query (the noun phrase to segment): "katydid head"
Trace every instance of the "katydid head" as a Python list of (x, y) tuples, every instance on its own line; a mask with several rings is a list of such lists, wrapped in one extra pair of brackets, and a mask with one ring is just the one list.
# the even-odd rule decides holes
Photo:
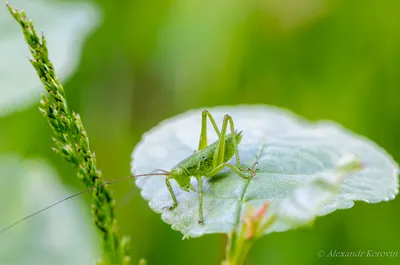
[(177, 182), (181, 189), (186, 191), (193, 190), (193, 188), (190, 182), (190, 176), (186, 170), (183, 170), (185, 169), (181, 167), (181, 168), (172, 169), (169, 177), (173, 179)]

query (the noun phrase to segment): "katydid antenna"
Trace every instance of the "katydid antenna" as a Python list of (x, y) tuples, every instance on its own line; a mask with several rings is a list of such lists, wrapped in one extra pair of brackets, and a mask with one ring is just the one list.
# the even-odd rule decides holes
[[(22, 222), (47, 210), (63, 202), (83, 194), (87, 192), (95, 190), (97, 188), (89, 188), (75, 194), (69, 196), (50, 205), (31, 214), (21, 219), (20, 219), (4, 228), (0, 230), (0, 234), (1, 234), (12, 228)], [(104, 182), (101, 186), (105, 186), (125, 180), (129, 179), (133, 179), (137, 177), (148, 176), (167, 176), (171, 174), (167, 171), (163, 170), (156, 170), (164, 173), (157, 173), (157, 172), (145, 174), (141, 174), (125, 177), (118, 179), (113, 180)]]

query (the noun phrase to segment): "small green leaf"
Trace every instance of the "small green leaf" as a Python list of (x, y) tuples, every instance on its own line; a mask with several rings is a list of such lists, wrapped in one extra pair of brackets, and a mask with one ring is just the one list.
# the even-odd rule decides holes
[[(98, 22), (99, 18), (99, 11), (92, 5), (81, 3), (63, 3), (52, 1), (11, 0), (10, 4), (22, 7), (27, 10), (34, 21), (39, 33), (43, 30), (45, 32), (49, 47), (50, 54), (60, 78), (64, 79), (73, 73), (77, 66), (79, 61), (81, 48), (85, 38)], [(39, 101), (41, 93), (43, 89), (35, 71), (29, 63), (27, 59), (29, 52), (27, 45), (22, 41), (21, 31), (18, 25), (10, 15), (4, 3), (0, 8), (0, 117), (8, 114), (13, 111), (21, 109)]]
[[(250, 205), (257, 208), (270, 201), (271, 206), (266, 214), (278, 214), (276, 222), (265, 232), (284, 231), (312, 221), (316, 216), (328, 214), (338, 209), (351, 208), (356, 200), (374, 203), (393, 199), (398, 192), (398, 166), (384, 150), (366, 138), (355, 134), (332, 122), (327, 121), (309, 122), (287, 111), (274, 107), (259, 105), (251, 106), (219, 107), (208, 109), (216, 119), (217, 123), (222, 122), (223, 114), (231, 114), (237, 130), (243, 130), (243, 138), (239, 148), (239, 154), (243, 165), (249, 166), (258, 161), (256, 177), (249, 181), (243, 179), (229, 169), (223, 171), (214, 177), (204, 181), (205, 192), (204, 211), (205, 225), (198, 225), (198, 202), (196, 192), (184, 192), (172, 181), (179, 204), (172, 212), (166, 208), (173, 204), (163, 178), (158, 176), (139, 177), (135, 184), (141, 189), (141, 193), (154, 211), (162, 214), (162, 219), (187, 237), (195, 237), (212, 233), (227, 233), (241, 226), (246, 207)], [(156, 169), (170, 170), (173, 166), (196, 150), (199, 140), (201, 121), (201, 110), (193, 110), (164, 121), (144, 135), (132, 154), (132, 173), (139, 174), (148, 173)], [(208, 135), (210, 143), (218, 139), (210, 125)], [(192, 183), (196, 189), (198, 183), (192, 179)], [(349, 157), (353, 157), (348, 162), (341, 161)]]

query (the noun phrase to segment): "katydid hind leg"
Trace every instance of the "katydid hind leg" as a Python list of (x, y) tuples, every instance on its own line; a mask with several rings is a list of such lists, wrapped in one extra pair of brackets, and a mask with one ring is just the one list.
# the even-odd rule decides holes
[(255, 176), (255, 172), (252, 168), (248, 170), (252, 172), (248, 175), (244, 173), (244, 171), (248, 171), (239, 168), (234, 165), (227, 163), (223, 163), (216, 167), (207, 174), (207, 177), (212, 177), (219, 173), (220, 171), (226, 167), (228, 167), (237, 174), (244, 179), (249, 179)]
[[(233, 142), (235, 155), (236, 161), (236, 167), (238, 167), (240, 169), (242, 167), (240, 161), (238, 149), (238, 144), (235, 137), (233, 137)], [(234, 136), (235, 136), (235, 132), (234, 125), (232, 118), (229, 116), (228, 115), (229, 126), (230, 124), (231, 134)]]
[(220, 136), (220, 132), (216, 123), (213, 117), (209, 111), (205, 110), (203, 110), (202, 113), (202, 120), (201, 131), (200, 136), (198, 149), (199, 151), (203, 149), (208, 146), (207, 131), (207, 118), (209, 119), (218, 137)]
[(225, 115), (223, 121), (222, 127), (218, 144), (216, 151), (213, 158), (213, 164), (216, 165), (220, 165), (224, 163), (225, 153), (225, 141), (227, 130), (228, 125), (229, 125), (231, 133), (233, 137), (232, 139), (233, 143), (234, 153), (236, 161), (236, 167), (240, 169), (242, 168), (240, 161), (238, 150), (238, 144), (236, 140), (235, 133), (234, 124), (231, 116), (227, 115)]

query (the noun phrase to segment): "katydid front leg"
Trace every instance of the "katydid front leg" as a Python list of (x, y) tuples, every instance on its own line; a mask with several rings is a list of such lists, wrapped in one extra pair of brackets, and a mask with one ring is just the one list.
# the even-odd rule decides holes
[(198, 176), (200, 177), (197, 177), (198, 187), (199, 206), (199, 218), (198, 223), (200, 224), (204, 224), (203, 206), (203, 183), (202, 176)]
[(173, 205), (169, 207), (169, 210), (171, 210), (175, 209), (178, 205), (178, 203), (174, 192), (171, 184), (169, 181), (169, 177), (166, 177), (165, 180), (166, 185), (170, 193), (171, 197), (173, 201)]

